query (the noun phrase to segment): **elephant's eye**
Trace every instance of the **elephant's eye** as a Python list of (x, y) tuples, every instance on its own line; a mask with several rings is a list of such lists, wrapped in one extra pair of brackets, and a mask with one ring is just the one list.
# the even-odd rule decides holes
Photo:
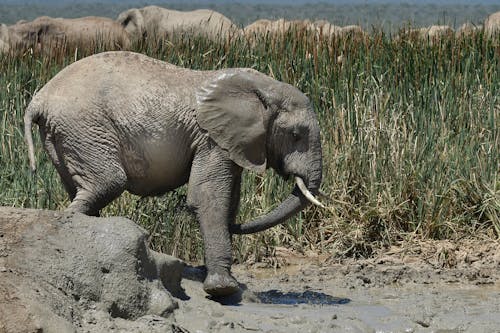
[(294, 129), (293, 131), (292, 129), (291, 135), (294, 141), (299, 141), (301, 137), (298, 129)]

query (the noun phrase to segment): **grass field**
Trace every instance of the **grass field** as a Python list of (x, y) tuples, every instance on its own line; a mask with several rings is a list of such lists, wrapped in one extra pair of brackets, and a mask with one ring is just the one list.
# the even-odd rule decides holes
[[(500, 238), (500, 48), (480, 33), (470, 38), (451, 37), (433, 45), (414, 39), (393, 40), (380, 32), (365, 38), (328, 41), (297, 31), (281, 37), (260, 39), (253, 47), (243, 39), (215, 44), (198, 38), (136, 44), (132, 49), (181, 66), (197, 69), (213, 69), (229, 67), (251, 67), (296, 86), (311, 98), (320, 119), (324, 151), (324, 180), (322, 188), (331, 198), (326, 209), (310, 207), (286, 224), (256, 235), (234, 237), (235, 260), (260, 260), (273, 255), (275, 246), (287, 246), (298, 250), (328, 253), (332, 256), (368, 256), (375, 248), (411, 238), (434, 239), (469, 237)], [(22, 120), (25, 109), (34, 93), (62, 68), (79, 58), (102, 49), (98, 47), (88, 52), (60, 50), (52, 54), (26, 52), (22, 54), (0, 56), (0, 205), (53, 209), (62, 209), (69, 203), (58, 176), (43, 150), (35, 129), (38, 171), (33, 175), (29, 169)], [(201, 238), (196, 223), (185, 208), (185, 187), (161, 197), (142, 199), (126, 193), (104, 210), (103, 215), (123, 215), (135, 220), (149, 230), (152, 247), (189, 260), (199, 260), (202, 256)], [(264, 177), (245, 172), (238, 221), (244, 222), (271, 209), (290, 192), (292, 182), (284, 182), (271, 171)]]

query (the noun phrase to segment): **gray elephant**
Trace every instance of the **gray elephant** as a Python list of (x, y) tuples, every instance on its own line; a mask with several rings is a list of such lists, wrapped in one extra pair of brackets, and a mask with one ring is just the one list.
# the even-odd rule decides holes
[[(227, 295), (238, 291), (238, 284), (231, 274), (231, 234), (252, 233), (277, 225), (307, 206), (309, 202), (320, 204), (313, 195), (318, 193), (322, 177), (322, 154), (318, 121), (309, 99), (295, 87), (275, 80), (255, 70), (242, 68), (211, 71), (198, 71), (182, 68), (139, 54), (121, 51), (103, 53), (85, 58), (65, 68), (51, 80), (34, 96), (27, 109), (24, 119), (31, 167), (36, 169), (31, 129), (33, 121), (38, 124), (44, 147), (54, 164), (71, 199), (68, 210), (93, 215), (126, 190), (141, 196), (159, 195), (188, 183), (188, 203), (198, 217), (204, 242), (207, 276), (204, 282), (204, 290), (211, 295)], [(239, 204), (241, 173), (245, 169), (261, 173), (270, 166), (281, 175), (295, 177), (297, 184), (290, 195), (276, 209), (253, 221), (242, 224), (234, 224)]]
[(180, 11), (172, 10), (157, 6), (147, 6), (139, 9), (135, 8), (130, 9), (119, 14), (117, 20), (133, 38), (142, 38), (146, 36), (153, 37), (171, 37), (174, 33), (189, 34), (195, 36), (202, 36), (213, 40), (217, 40), (241, 33), (240, 29), (235, 25), (225, 16), (215, 11), (206, 9), (202, 9), (191, 11)]
[(500, 35), (500, 11), (493, 13), (487, 17), (484, 23), (484, 27), (485, 35), (491, 38), (495, 36)]
[(481, 25), (476, 25), (470, 22), (464, 22), (455, 32), (455, 36), (458, 38), (469, 37), (473, 36), (477, 33), (483, 29)]
[[(41, 16), (32, 21), (21, 21), (9, 27), (11, 48), (16, 49), (24, 49), (32, 47), (48, 47), (52, 48), (65, 45), (71, 48), (79, 48), (94, 47), (98, 45), (123, 49), (124, 48), (129, 48), (130, 42), (128, 34), (121, 25), (109, 18), (92, 16), (72, 19)], [(13, 37), (18, 38), (16, 43), (12, 42)]]

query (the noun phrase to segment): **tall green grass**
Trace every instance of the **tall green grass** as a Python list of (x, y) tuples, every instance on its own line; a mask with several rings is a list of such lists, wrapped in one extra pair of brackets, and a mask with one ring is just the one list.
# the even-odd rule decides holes
[[(308, 95), (314, 104), (320, 120), (324, 153), (324, 180), (322, 188), (330, 197), (327, 209), (310, 207), (286, 224), (256, 235), (234, 237), (235, 260), (258, 260), (273, 254), (275, 246), (289, 246), (301, 250), (314, 250), (337, 256), (367, 256), (377, 247), (410, 238), (500, 237), (500, 131), (500, 49), (480, 33), (470, 38), (448, 38), (432, 45), (424, 41), (408, 38), (395, 39), (375, 30), (370, 36), (333, 40), (311, 35), (304, 31), (293, 31), (283, 36), (268, 36), (249, 41), (242, 38), (216, 43), (198, 38), (180, 38), (169, 41), (147, 41), (134, 44), (133, 50), (182, 66), (197, 69), (216, 69), (230, 67), (251, 67), (296, 86)], [(43, 150), (36, 134), (36, 142), (38, 171), (32, 175), (29, 169), (22, 121), (23, 113), (33, 94), (63, 67), (79, 58), (103, 50), (97, 47), (89, 51), (62, 50), (51, 52), (29, 52), (0, 56), (0, 205), (54, 209), (63, 209), (68, 202), (58, 176)], [(153, 198), (142, 199), (126, 193), (104, 210), (103, 215), (122, 215), (131, 218), (149, 230), (152, 247), (189, 260), (202, 258), (202, 244), (197, 225), (185, 208), (185, 187), (176, 192)], [(292, 185), (269, 171), (264, 177), (248, 173), (244, 173), (238, 222), (245, 222), (273, 208), (290, 192)]]

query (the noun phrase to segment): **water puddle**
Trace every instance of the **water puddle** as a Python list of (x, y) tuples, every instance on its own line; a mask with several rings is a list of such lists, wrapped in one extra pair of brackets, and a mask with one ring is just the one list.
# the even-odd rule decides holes
[(335, 305), (346, 304), (350, 302), (350, 299), (346, 298), (342, 298), (333, 296), (320, 292), (310, 291), (309, 290), (302, 292), (288, 292), (284, 293), (278, 290), (272, 290), (261, 292), (256, 293), (256, 295), (261, 302), (261, 303), (268, 304), (295, 305), (301, 304), (316, 305)]

